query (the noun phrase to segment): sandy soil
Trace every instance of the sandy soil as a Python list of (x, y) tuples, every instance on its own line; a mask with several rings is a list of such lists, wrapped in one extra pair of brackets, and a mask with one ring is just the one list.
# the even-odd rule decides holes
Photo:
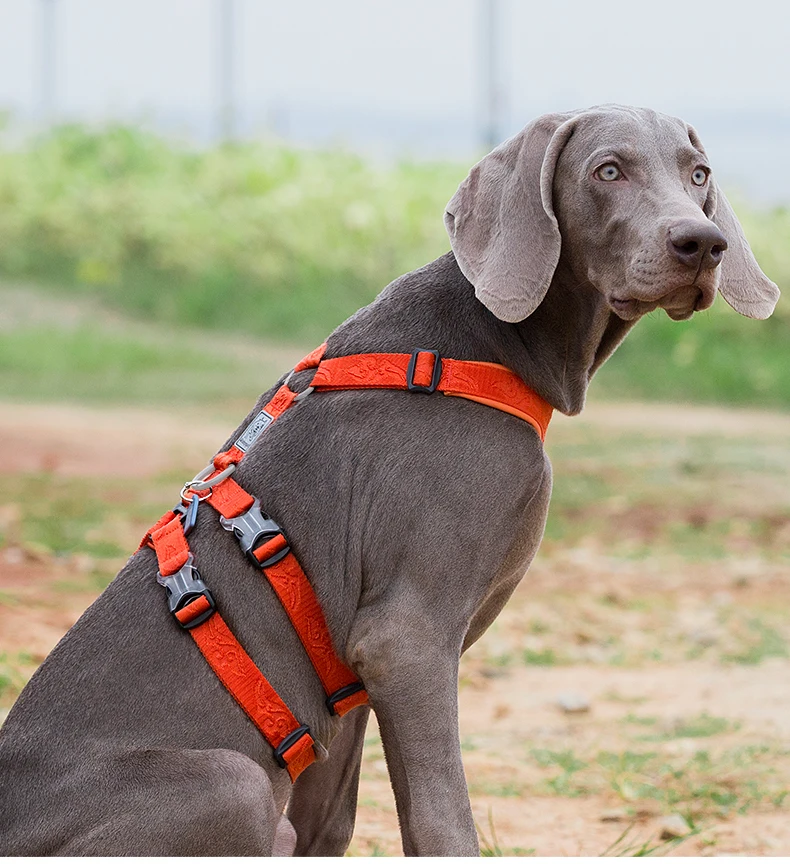
[[(704, 715), (726, 718), (729, 725), (715, 747), (765, 745), (790, 754), (790, 660), (775, 657), (756, 665), (727, 665), (704, 659), (659, 663), (637, 668), (585, 664), (560, 666), (490, 665), (491, 647), (502, 634), (498, 631), (483, 639), (463, 660), (460, 697), (464, 757), (475, 816), (486, 843), (512, 854), (567, 855), (600, 854), (633, 824), (624, 846), (657, 837), (666, 814), (649, 801), (627, 801), (604, 785), (577, 795), (553, 793), (546, 788), (547, 773), (528, 755), (538, 747), (555, 753), (570, 749), (583, 756), (604, 750), (621, 751), (632, 745), (625, 726), (635, 712), (666, 730), (679, 716)], [(0, 471), (8, 474), (47, 471), (62, 477), (154, 476), (177, 465), (200, 464), (229, 433), (227, 425), (191, 416), (188, 422), (164, 412), (0, 405)], [(0, 550), (0, 652), (27, 652), (21, 673), (29, 674), (98, 593), (92, 563), (77, 556), (60, 562), (19, 546), (8, 545)], [(758, 805), (739, 812), (705, 816), (697, 833), (670, 854), (790, 854), (790, 822), (787, 809)], [(357, 831), (351, 849), (357, 854), (399, 854), (397, 821), (375, 723), (371, 724), (363, 767)], [(536, 567), (535, 578), (521, 587), (503, 616), (504, 632), (523, 623), (533, 596), (546, 596), (555, 586), (564, 593), (614, 590), (638, 597), (644, 587), (635, 566), (633, 579), (597, 566), (591, 590), (590, 572), (555, 562)], [(733, 588), (732, 574), (709, 567), (679, 569), (664, 589), (706, 603), (715, 591), (737, 593), (729, 602), (787, 602), (787, 572), (776, 572), (773, 579)], [(685, 411), (687, 429), (739, 435), (758, 424), (780, 435), (790, 434), (790, 416), (704, 409)], [(587, 412), (585, 421), (601, 427), (674, 428), (674, 412), (659, 406), (598, 406)], [(708, 739), (667, 735), (654, 746), (671, 760), (708, 746)], [(567, 694), (581, 695), (588, 707), (578, 713), (567, 713), (558, 703)]]

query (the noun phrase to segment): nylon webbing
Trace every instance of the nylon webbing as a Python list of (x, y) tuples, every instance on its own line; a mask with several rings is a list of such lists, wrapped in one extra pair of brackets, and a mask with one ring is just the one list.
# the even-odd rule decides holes
[[(510, 370), (498, 364), (440, 358), (434, 351), (416, 351), (412, 354), (358, 354), (324, 360), (325, 343), (309, 354), (294, 368), (294, 372), (316, 369), (310, 387), (317, 391), (357, 389), (413, 389), (464, 398), (501, 410), (528, 422), (544, 440), (553, 408)], [(275, 750), (275, 756), (294, 780), (315, 758), (312, 737), (294, 716), (245, 651), (207, 597), (201, 595), (173, 613), (190, 633), (212, 670)], [(367, 694), (356, 676), (336, 654), (321, 606), (311, 585), (283, 534), (277, 533), (251, 552), (279, 599), (299, 637), (328, 697), (327, 706), (340, 715), (368, 701)], [(156, 553), (162, 577), (170, 577), (191, 566), (191, 555), (179, 512), (170, 510), (148, 532), (139, 546), (150, 545)], [(210, 487), (210, 493), (201, 497), (226, 519), (247, 518), (255, 500), (230, 476)], [(283, 384), (258, 415), (266, 421), (255, 433), (254, 439), (293, 404), (298, 394)], [(250, 426), (229, 450), (216, 454), (207, 482), (243, 459), (247, 448), (244, 439)], [(184, 501), (190, 500), (188, 483)]]

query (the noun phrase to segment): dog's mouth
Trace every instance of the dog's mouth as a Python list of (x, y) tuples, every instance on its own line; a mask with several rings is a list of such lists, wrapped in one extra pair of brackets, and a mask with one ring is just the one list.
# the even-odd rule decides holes
[(633, 298), (624, 298), (610, 297), (608, 302), (613, 312), (624, 321), (633, 321), (653, 310), (659, 306), (658, 302), (651, 302), (640, 300)]
[(693, 308), (689, 310), (685, 310), (665, 308), (666, 314), (674, 321), (681, 321), (690, 319), (696, 310)]
[(632, 321), (658, 308), (662, 308), (671, 319), (675, 321), (689, 320), (696, 311), (708, 308), (713, 300), (707, 296), (709, 292), (704, 291), (696, 284), (674, 289), (663, 296), (654, 300), (646, 300), (635, 298), (627, 298), (611, 296), (608, 300), (611, 309), (620, 318), (627, 321)]
[(675, 292), (663, 299), (660, 304), (670, 318), (675, 321), (689, 320), (695, 312), (709, 308), (712, 304), (715, 292), (704, 290), (699, 286), (695, 284)]

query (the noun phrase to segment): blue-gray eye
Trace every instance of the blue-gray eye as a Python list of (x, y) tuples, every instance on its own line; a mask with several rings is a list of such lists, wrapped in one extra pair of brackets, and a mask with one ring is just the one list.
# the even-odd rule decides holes
[(701, 167), (697, 167), (692, 174), (692, 181), (695, 185), (699, 186), (703, 186), (707, 182), (708, 176), (708, 171)]
[(620, 169), (614, 163), (607, 163), (597, 169), (596, 174), (597, 178), (604, 181), (615, 181), (621, 178), (622, 175)]

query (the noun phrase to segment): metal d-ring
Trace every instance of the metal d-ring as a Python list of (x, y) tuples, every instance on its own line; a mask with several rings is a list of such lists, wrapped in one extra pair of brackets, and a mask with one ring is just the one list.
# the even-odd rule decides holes
[[(181, 491), (181, 498), (184, 499), (186, 492), (191, 491), (197, 493), (202, 491), (209, 490), (214, 486), (222, 482), (234, 473), (237, 467), (235, 463), (232, 463), (215, 476), (205, 480), (215, 469), (213, 465), (209, 465), (200, 472), (190, 481), (184, 484)], [(209, 495), (200, 497), (202, 501), (211, 496), (210, 491)]]
[(301, 401), (312, 393), (316, 388), (312, 386), (308, 386), (305, 390), (300, 392), (294, 397), (293, 402), (296, 403)]
[[(301, 401), (312, 393), (316, 389), (311, 385), (304, 390), (296, 394), (293, 400), (294, 404)], [(289, 383), (296, 370), (292, 369), (285, 378), (282, 386), (287, 386)]]

